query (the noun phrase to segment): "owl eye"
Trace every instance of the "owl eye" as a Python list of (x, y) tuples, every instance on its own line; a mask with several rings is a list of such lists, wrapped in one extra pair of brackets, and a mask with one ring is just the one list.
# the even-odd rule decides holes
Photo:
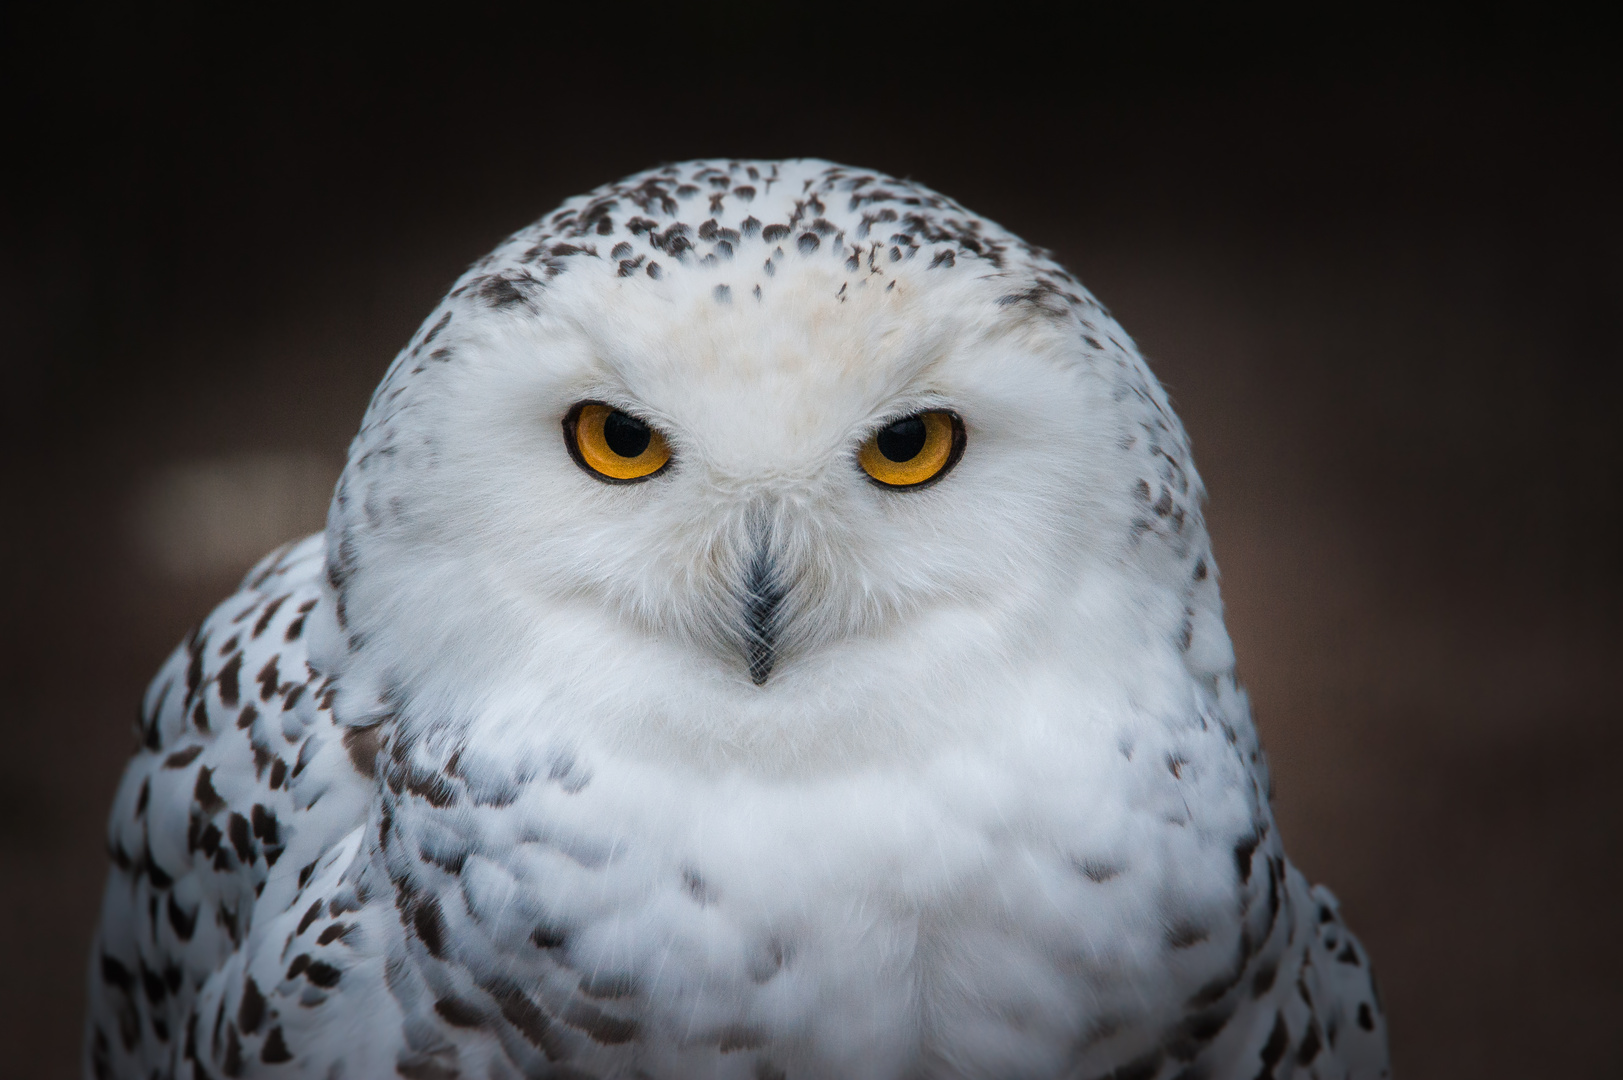
[(964, 449), (965, 434), (962, 422), (955, 412), (933, 409), (893, 421), (876, 431), (859, 449), (858, 462), (870, 478), (881, 485), (893, 488), (915, 488), (940, 478), (956, 464)]
[(566, 445), (575, 462), (596, 479), (609, 483), (633, 483), (651, 478), (665, 469), (671, 457), (665, 438), (641, 420), (603, 403), (587, 401), (577, 404), (565, 417), (563, 423)]

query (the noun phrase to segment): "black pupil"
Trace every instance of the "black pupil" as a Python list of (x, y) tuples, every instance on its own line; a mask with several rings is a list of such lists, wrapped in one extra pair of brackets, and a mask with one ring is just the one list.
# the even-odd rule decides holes
[(877, 446), (882, 455), (890, 461), (900, 463), (912, 460), (923, 450), (927, 437), (927, 428), (920, 417), (908, 417), (881, 428), (877, 435)]
[(605, 420), (603, 432), (605, 442), (614, 453), (624, 458), (636, 458), (646, 450), (651, 440), (651, 431), (646, 424), (620, 411), (612, 411)]

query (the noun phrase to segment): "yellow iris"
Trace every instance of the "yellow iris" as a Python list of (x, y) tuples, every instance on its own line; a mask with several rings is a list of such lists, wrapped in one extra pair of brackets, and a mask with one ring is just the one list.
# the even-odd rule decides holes
[(564, 420), (566, 443), (575, 461), (598, 479), (612, 483), (629, 483), (647, 479), (664, 470), (671, 456), (665, 437), (642, 421), (604, 403), (586, 402), (573, 408)]
[(963, 425), (955, 413), (943, 410), (921, 412), (895, 421), (879, 429), (863, 444), (858, 453), (859, 464), (872, 479), (885, 486), (899, 488), (916, 487), (938, 478), (953, 466), (962, 454), (965, 440)]

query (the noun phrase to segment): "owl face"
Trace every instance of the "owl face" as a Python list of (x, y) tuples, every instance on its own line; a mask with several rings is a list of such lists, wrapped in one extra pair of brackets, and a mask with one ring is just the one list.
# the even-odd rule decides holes
[(370, 458), (358, 449), (334, 512), (350, 560), (338, 573), (353, 652), (393, 656), (377, 696), (435, 698), (442, 710), (499, 714), (518, 729), (564, 705), (575, 724), (614, 739), (668, 738), (685, 753), (798, 757), (839, 749), (867, 754), (898, 731), (935, 733), (1009, 709), (1038, 667), (1108, 669), (1120, 645), (1087, 649), (1159, 601), (1134, 546), (1133, 428), (1121, 406), (1123, 365), (1098, 354), (1074, 319), (1037, 303), (1006, 299), (1024, 280), (973, 260), (894, 259), (851, 241), (826, 254), (740, 237), (729, 260), (668, 260), (662, 273), (622, 272), (628, 260), (572, 252), (568, 267), (519, 301), (470, 305), (400, 363), (412, 377), (379, 390)]

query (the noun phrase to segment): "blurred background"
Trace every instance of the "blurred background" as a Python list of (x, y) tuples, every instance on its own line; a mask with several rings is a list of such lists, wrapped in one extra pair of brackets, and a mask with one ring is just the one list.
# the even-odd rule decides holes
[(1277, 9), (1151, 3), (1116, 12), (1074, 7), (612, 5), (357, 16), (255, 9), (252, 23), (221, 23), (217, 8), (9, 10), (4, 38), (5, 208), (0, 217), (0, 507), (0, 957), (0, 1074), (76, 1076), (84, 959), (104, 873), (102, 826), (145, 680), (262, 550), (319, 526), (345, 447), (386, 364), (464, 265), (565, 196), (658, 162), (700, 156), (824, 156), (922, 180), (1059, 254), (1135, 335), (1186, 421), (1210, 492), (1209, 515), (1240, 663), (1275, 770), (1277, 812), (1290, 851), (1311, 877), (1331, 883), (1378, 963), (1400, 1077), (1614, 1076), (1623, 951), (1618, 933), (1619, 610), (1623, 595), (1623, 224), (1618, 62), (1600, 28), (1501, 3), (1459, 17), (1361, 6), (1322, 22)]

